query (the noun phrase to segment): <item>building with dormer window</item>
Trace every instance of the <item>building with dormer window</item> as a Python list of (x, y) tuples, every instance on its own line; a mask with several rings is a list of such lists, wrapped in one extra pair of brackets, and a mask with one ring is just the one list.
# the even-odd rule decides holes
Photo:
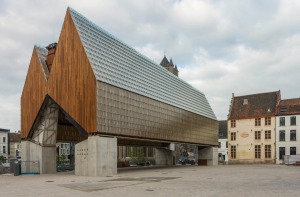
[[(292, 99), (288, 99), (280, 101), (277, 107), (276, 114), (276, 163), (279, 164), (283, 163), (284, 156), (287, 156), (287, 160), (291, 160), (290, 158), (296, 157), (297, 154), (300, 154), (300, 137), (299, 133), (300, 129), (300, 98), (296, 98)], [(296, 160), (300, 160), (300, 157), (297, 159)]]
[(281, 97), (280, 91), (271, 92), (241, 96), (232, 96), (231, 104), (228, 117), (228, 141), (229, 145), (228, 150), (229, 163), (275, 163), (275, 120), (276, 106)]

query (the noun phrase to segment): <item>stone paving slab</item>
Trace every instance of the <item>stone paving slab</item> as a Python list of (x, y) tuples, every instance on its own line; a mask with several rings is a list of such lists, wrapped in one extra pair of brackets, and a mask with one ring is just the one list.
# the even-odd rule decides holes
[(195, 197), (200, 196), (249, 196), (253, 197), (268, 196), (299, 196), (300, 192), (300, 188), (299, 184), (300, 178), (300, 167), (277, 165), (227, 165), (211, 167), (205, 166), (180, 166), (165, 168), (153, 168), (125, 169), (119, 170), (117, 175), (106, 177), (97, 177), (75, 176), (72, 172), (68, 173), (59, 173), (52, 175), (33, 175), (11, 176), (0, 176), (0, 196), (6, 197), (15, 196), (99, 196), (116, 196), (120, 197), (133, 196), (141, 196), (145, 197), (150, 196), (165, 196), (169, 197), (174, 196), (191, 196)]

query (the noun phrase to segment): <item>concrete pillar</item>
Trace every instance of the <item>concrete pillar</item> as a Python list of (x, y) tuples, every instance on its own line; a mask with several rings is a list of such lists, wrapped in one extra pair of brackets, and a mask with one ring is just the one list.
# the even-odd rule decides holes
[(22, 163), (21, 170), (22, 168), (22, 173), (35, 173), (39, 172), (41, 174), (49, 174), (56, 173), (56, 147), (54, 146), (44, 146), (44, 147), (29, 141), (23, 141), (21, 142), (22, 148)]
[(155, 150), (154, 157), (156, 165), (162, 165), (169, 166), (173, 165), (173, 151), (167, 149), (161, 148), (156, 148)]
[(207, 147), (205, 148), (204, 148), (200, 150), (198, 150), (198, 159), (201, 160), (207, 160), (207, 165), (210, 166), (214, 166), (218, 165), (218, 148), (216, 147)]
[(96, 136), (89, 136), (88, 139), (80, 143), (76, 144), (75, 149), (75, 174), (85, 176), (104, 176), (113, 175), (117, 174), (117, 138), (113, 138)]
[(75, 145), (75, 175), (84, 176), (88, 176), (88, 140), (85, 140)]

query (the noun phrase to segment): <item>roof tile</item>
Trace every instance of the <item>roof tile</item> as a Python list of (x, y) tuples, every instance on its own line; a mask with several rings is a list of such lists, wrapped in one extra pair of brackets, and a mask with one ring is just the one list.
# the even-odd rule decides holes
[(275, 116), (276, 106), (280, 98), (280, 91), (276, 91), (274, 92), (262, 93), (249, 95), (234, 97), (233, 96), (233, 100), (230, 113), (229, 114), (228, 119), (242, 119), (259, 117), (274, 116)]

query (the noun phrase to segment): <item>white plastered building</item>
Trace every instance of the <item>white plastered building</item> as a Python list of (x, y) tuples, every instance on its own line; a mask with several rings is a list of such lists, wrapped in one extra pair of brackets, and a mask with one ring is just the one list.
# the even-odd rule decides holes
[(296, 157), (300, 157), (300, 133), (299, 135), (300, 129), (300, 98), (292, 99), (281, 100), (277, 107), (276, 120), (276, 164), (283, 164), (284, 155), (287, 159), (291, 156), (295, 158), (294, 160), (297, 161)]

